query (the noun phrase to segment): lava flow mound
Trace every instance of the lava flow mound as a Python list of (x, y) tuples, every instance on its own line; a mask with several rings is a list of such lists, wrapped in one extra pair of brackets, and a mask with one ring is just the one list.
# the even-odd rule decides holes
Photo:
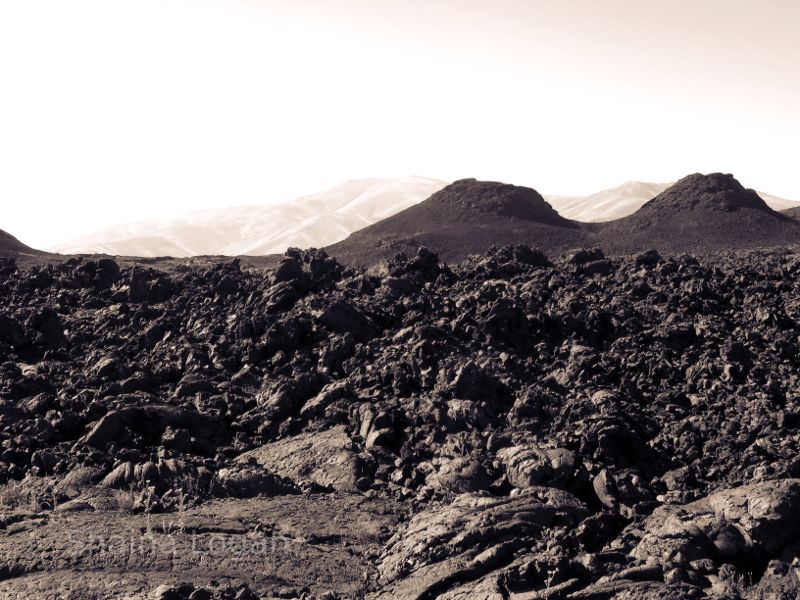
[(651, 246), (665, 252), (700, 252), (727, 249), (767, 247), (800, 242), (800, 225), (783, 214), (773, 210), (752, 190), (746, 189), (731, 175), (716, 173), (708, 175), (694, 174), (682, 179), (648, 202), (633, 215), (611, 222), (589, 226), (598, 244), (610, 252), (635, 252)]
[(450, 184), (421, 203), (354, 233), (344, 240), (327, 248), (328, 252), (342, 262), (348, 264), (371, 264), (382, 258), (389, 258), (400, 252), (413, 253), (421, 244), (434, 249), (442, 259), (449, 262), (462, 260), (471, 254), (484, 252), (491, 246), (497, 244), (528, 244), (554, 251), (576, 248), (586, 244), (586, 238), (579, 224), (562, 217), (533, 189), (507, 184), (464, 179)]
[(771, 599), (797, 597), (800, 542), (800, 255), (793, 249), (671, 257), (652, 251), (615, 259), (594, 248), (551, 257), (525, 246), (505, 246), (446, 267), (426, 248), (367, 270), (343, 266), (323, 252), (290, 250), (274, 270), (246, 270), (236, 260), (208, 267), (175, 264), (169, 272), (105, 260), (76, 260), (22, 269), (12, 260), (0, 259), (0, 545), (2, 598), (149, 599), (363, 598), (382, 599)]

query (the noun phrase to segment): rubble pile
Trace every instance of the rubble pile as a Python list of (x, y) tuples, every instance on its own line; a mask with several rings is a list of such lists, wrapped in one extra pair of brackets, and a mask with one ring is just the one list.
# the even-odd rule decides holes
[[(0, 263), (0, 483), (0, 561), (8, 598), (16, 582), (58, 569), (80, 570), (79, 561), (34, 560), (14, 546), (12, 531), (73, 511), (90, 511), (97, 524), (123, 510), (132, 523), (146, 515), (173, 516), (219, 503), (240, 507), (259, 498), (278, 498), (301, 515), (311, 497), (352, 498), (360, 507), (342, 511), (344, 521), (380, 503), (387, 522), (367, 538), (303, 534), (302, 543), (331, 545), (363, 566), (364, 578), (349, 587), (316, 579), (308, 558), (298, 558), (296, 578), (264, 575), (264, 564), (251, 564), (257, 578), (237, 567), (237, 581), (215, 586), (192, 575), (189, 582), (151, 581), (159, 597), (251, 597), (498, 598), (794, 598), (800, 591), (800, 258), (793, 250), (719, 252), (700, 259), (649, 252), (612, 258), (595, 248), (552, 257), (525, 246), (505, 246), (448, 266), (426, 247), (366, 269), (342, 266), (321, 250), (289, 250), (274, 270), (245, 269), (235, 260), (205, 269), (188, 264), (165, 272), (143, 266), (122, 269), (113, 259), (71, 261), (21, 269), (9, 258)], [(128, 505), (108, 507), (111, 498), (129, 497)]]

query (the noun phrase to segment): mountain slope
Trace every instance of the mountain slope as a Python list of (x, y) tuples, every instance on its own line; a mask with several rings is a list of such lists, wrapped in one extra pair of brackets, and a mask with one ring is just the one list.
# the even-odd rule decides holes
[(615, 187), (586, 196), (573, 196), (551, 195), (544, 197), (563, 217), (583, 222), (596, 222), (609, 221), (627, 216), (635, 212), (646, 202), (668, 188), (670, 184), (662, 184), (634, 181), (630, 181)]
[(428, 246), (447, 261), (459, 260), (470, 254), (483, 251), (495, 244), (526, 244), (550, 251), (554, 251), (581, 246), (586, 242), (585, 235), (579, 224), (562, 217), (533, 189), (495, 182), (488, 182), (465, 179), (450, 184), (423, 202), (386, 219), (352, 234), (346, 239), (327, 248), (330, 254), (346, 263), (367, 264), (381, 258), (388, 258), (399, 252), (413, 252), (421, 245)]
[(0, 229), (0, 257), (36, 256), (43, 254), (42, 252), (31, 248), (22, 243), (18, 239), (4, 231)]
[(794, 207), (781, 210), (781, 213), (790, 217), (796, 219), (800, 218), (800, 207)]
[(685, 177), (645, 204), (631, 216), (606, 223), (587, 225), (597, 243), (612, 252), (632, 252), (651, 247), (668, 252), (700, 252), (706, 250), (744, 248), (781, 245), (800, 242), (800, 224), (771, 209), (755, 191), (743, 187), (732, 175), (716, 173), (708, 175), (695, 174)]
[(776, 211), (782, 212), (786, 210), (794, 209), (800, 207), (800, 202), (791, 200), (789, 200), (765, 193), (759, 191), (758, 194), (770, 208)]
[(74, 254), (103, 254), (146, 257), (165, 256), (185, 257), (200, 255), (260, 255), (281, 253), (291, 246), (307, 248), (325, 246), (343, 239), (352, 232), (392, 215), (423, 200), (446, 184), (440, 181), (419, 176), (399, 179), (366, 179), (350, 181), (324, 192), (282, 204), (247, 206), (226, 209), (198, 211), (176, 219), (117, 226), (61, 244), (53, 248), (55, 252)]
[[(637, 181), (629, 181), (618, 186), (586, 196), (545, 195), (545, 200), (550, 203), (563, 217), (583, 222), (606, 222), (622, 218), (631, 215), (641, 208), (647, 202), (670, 187), (673, 183), (653, 183)], [(772, 210), (781, 211), (795, 207), (799, 207), (800, 203), (758, 192), (760, 196)]]

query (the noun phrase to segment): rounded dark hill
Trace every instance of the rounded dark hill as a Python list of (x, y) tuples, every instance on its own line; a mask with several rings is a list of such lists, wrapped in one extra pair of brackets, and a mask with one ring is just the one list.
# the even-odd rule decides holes
[(687, 176), (648, 202), (634, 214), (618, 220), (589, 226), (597, 244), (612, 252), (633, 252), (652, 247), (664, 252), (699, 252), (715, 250), (777, 246), (800, 242), (800, 224), (768, 207), (755, 191), (743, 187), (731, 174), (714, 173), (709, 175), (695, 174)]
[(585, 234), (579, 223), (561, 217), (534, 189), (502, 183), (463, 179), (450, 184), (421, 203), (384, 220), (352, 234), (346, 239), (327, 248), (329, 253), (344, 263), (368, 264), (393, 256), (399, 252), (415, 252), (420, 245), (426, 245), (445, 261), (458, 261), (473, 253), (483, 252), (493, 245), (524, 244), (538, 247), (545, 251), (559, 251), (585, 245)]
[(511, 218), (573, 228), (577, 227), (575, 223), (560, 216), (535, 189), (496, 182), (478, 181), (474, 179), (461, 179), (447, 186), (416, 207), (441, 221), (446, 221), (454, 219), (470, 221), (474, 220), (481, 221), (487, 216), (504, 218)]
[(41, 251), (35, 250), (27, 246), (10, 234), (0, 229), (0, 257), (36, 256), (43, 254)]
[(718, 210), (730, 212), (742, 209), (750, 209), (768, 212), (774, 212), (754, 190), (745, 188), (731, 174), (714, 173), (706, 175), (696, 173), (683, 178), (645, 204), (639, 211), (643, 214), (658, 212), (672, 212), (702, 210)]

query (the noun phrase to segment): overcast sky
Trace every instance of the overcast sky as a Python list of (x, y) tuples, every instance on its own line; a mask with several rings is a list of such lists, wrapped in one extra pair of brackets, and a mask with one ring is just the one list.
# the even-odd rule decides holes
[(543, 193), (585, 194), (631, 180), (670, 181), (691, 172), (731, 171), (747, 186), (792, 199), (800, 199), (798, 164), (800, 132), (800, 3), (795, 0), (292, 0), (8, 0), (0, 5), (0, 226), (33, 246), (43, 247), (110, 224), (185, 213), (193, 209), (285, 201), (353, 178), (421, 175), (449, 180), (471, 176), (532, 186)]

